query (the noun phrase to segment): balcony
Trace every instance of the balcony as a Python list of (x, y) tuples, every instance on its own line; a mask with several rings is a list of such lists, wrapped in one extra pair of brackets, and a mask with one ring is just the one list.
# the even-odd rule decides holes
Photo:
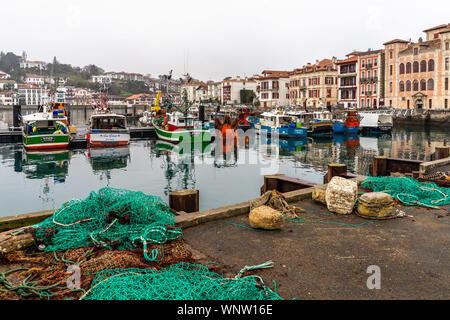
[(371, 96), (372, 94), (372, 92), (370, 91), (366, 91), (366, 92), (362, 94), (366, 96)]

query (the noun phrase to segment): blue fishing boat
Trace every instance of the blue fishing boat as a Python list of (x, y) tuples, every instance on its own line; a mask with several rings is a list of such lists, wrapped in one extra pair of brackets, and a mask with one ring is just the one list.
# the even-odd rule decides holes
[(345, 129), (344, 122), (340, 120), (334, 120), (333, 123), (333, 131), (335, 134), (339, 134), (344, 133)]
[(307, 137), (308, 133), (308, 129), (304, 127), (301, 121), (298, 121), (293, 117), (282, 112), (282, 111), (276, 110), (278, 111), (266, 112), (262, 114), (259, 122), (253, 122), (258, 134), (265, 132), (268, 134), (272, 134), (273, 132), (277, 132), (280, 138), (302, 138)]

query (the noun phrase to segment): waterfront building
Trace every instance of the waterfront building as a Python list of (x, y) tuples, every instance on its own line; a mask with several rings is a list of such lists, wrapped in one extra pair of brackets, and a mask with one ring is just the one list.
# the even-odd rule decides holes
[(91, 81), (95, 83), (105, 84), (109, 84), (113, 81), (112, 80), (111, 76), (107, 75), (100, 75), (96, 76), (92, 76)]
[(244, 101), (240, 98), (244, 97), (244, 91), (248, 93), (246, 93), (247, 99), (249, 95), (250, 96), (256, 97), (257, 91), (257, 82), (252, 78), (242, 78), (238, 75), (236, 78), (228, 79), (222, 81), (220, 86), (221, 98), (220, 100), (222, 104), (240, 104), (249, 103), (249, 101)]
[(143, 93), (139, 94), (135, 94), (125, 99), (125, 103), (129, 105), (151, 105), (154, 103), (156, 96), (155, 94), (150, 94)]
[(257, 77), (257, 86), (256, 90), (259, 101), (262, 107), (266, 107), (285, 106), (289, 104), (289, 71), (284, 71), (264, 70), (261, 75)]
[(359, 86), (357, 91), (358, 95), (357, 99), (359, 108), (376, 108), (384, 105), (384, 95), (385, 85), (384, 81), (385, 69), (385, 59), (384, 50), (370, 50), (363, 52), (356, 52), (355, 54), (358, 58), (358, 65), (357, 70), (358, 72)]
[(324, 107), (336, 105), (338, 101), (338, 90), (337, 77), (338, 73), (337, 69), (336, 58), (326, 59), (318, 61), (313, 65), (309, 63), (301, 68), (296, 69), (289, 74), (289, 104), (306, 107)]
[(385, 49), (385, 103), (395, 108), (412, 109), (448, 109), (450, 96), (449, 86), (450, 68), (450, 24), (445, 24), (422, 31), (426, 34), (426, 40), (419, 38), (417, 42), (414, 42), (397, 39), (384, 43)]
[(18, 84), (18, 93), (19, 103), (23, 104), (24, 105), (41, 105), (42, 103), (42, 90), (39, 86), (31, 84)]
[(10, 75), (7, 73), (0, 70), (0, 80), (5, 80), (10, 78)]
[(208, 81), (207, 84), (208, 88), (208, 92), (207, 95), (209, 100), (212, 101), (221, 102), (222, 93), (222, 89), (221, 82)]
[(0, 90), (10, 90), (17, 89), (17, 83), (13, 80), (0, 80)]
[(27, 60), (20, 62), (20, 68), (23, 69), (27, 69), (36, 68), (40, 70), (46, 70), (46, 63), (42, 61), (25, 61)]
[(44, 76), (43, 76), (32, 74), (27, 73), (24, 78), (24, 82), (28, 84), (38, 85), (39, 86), (44, 85), (45, 81), (44, 80)]
[(358, 58), (355, 54), (347, 55), (347, 59), (341, 60), (337, 62), (338, 72), (338, 104), (343, 106), (346, 108), (356, 108), (358, 105), (358, 78), (359, 80), (358, 71)]
[(11, 106), (15, 104), (15, 92), (13, 91), (2, 91), (4, 92), (0, 92), (0, 106)]
[(130, 81), (143, 81), (145, 80), (143, 75), (138, 73), (115, 72), (114, 72), (108, 72), (103, 75), (115, 80)]
[[(199, 99), (207, 94), (203, 95), (201, 88), (202, 89), (203, 87), (205, 91), (207, 91), (207, 87), (206, 83), (200, 81), (194, 80), (190, 80), (190, 81), (181, 85), (181, 90), (180, 94), (182, 95), (185, 89), (187, 93), (187, 97), (188, 101), (193, 103), (196, 102), (200, 102), (200, 100)], [(199, 96), (196, 95), (198, 94)]]
[(90, 90), (83, 88), (75, 88), (74, 91), (74, 102), (72, 102), (76, 105), (89, 105), (92, 99), (92, 94), (90, 91)]

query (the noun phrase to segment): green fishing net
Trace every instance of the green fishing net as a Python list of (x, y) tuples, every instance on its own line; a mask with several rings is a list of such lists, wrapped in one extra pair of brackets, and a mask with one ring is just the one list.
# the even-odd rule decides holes
[(207, 266), (184, 263), (180, 263), (157, 271), (150, 269), (131, 269), (105, 270), (98, 273), (92, 283), (91, 288), (81, 299), (88, 300), (281, 300), (280, 296), (274, 291), (267, 287), (259, 276), (253, 276), (230, 278), (224, 278), (221, 274), (210, 271)]
[(175, 227), (175, 215), (171, 213), (168, 206), (158, 197), (147, 195), (141, 192), (135, 192), (122, 189), (104, 188), (97, 192), (91, 192), (85, 200), (73, 200), (66, 203), (49, 218), (34, 226), (34, 233), (38, 243), (44, 243), (46, 251), (61, 251), (91, 246), (102, 247), (112, 249), (127, 250), (145, 247), (144, 254), (148, 260), (155, 260), (158, 252), (153, 251), (153, 257), (149, 258), (146, 251), (147, 243), (162, 244), (168, 241), (180, 238), (182, 234), (180, 229)]
[(384, 192), (389, 194), (400, 201), (403, 204), (409, 206), (415, 206), (413, 205), (435, 208), (443, 205), (450, 204), (450, 188), (438, 187), (435, 183), (427, 182), (420, 182), (413, 178), (409, 177), (370, 177), (362, 182), (362, 187), (371, 189), (375, 192)]

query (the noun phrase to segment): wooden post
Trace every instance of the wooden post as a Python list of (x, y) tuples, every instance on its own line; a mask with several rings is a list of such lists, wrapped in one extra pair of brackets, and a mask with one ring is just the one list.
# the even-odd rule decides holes
[(374, 177), (382, 176), (386, 176), (387, 174), (387, 162), (388, 158), (385, 156), (376, 156), (373, 161), (373, 163), (371, 175)]
[(195, 212), (199, 212), (199, 190), (192, 190), (186, 189), (188, 190), (182, 190), (174, 191), (169, 194), (169, 207), (174, 210), (178, 212), (179, 211), (183, 211), (187, 213)]
[(333, 177), (337, 176), (346, 175), (347, 173), (347, 165), (343, 164), (329, 164), (328, 167), (328, 172), (324, 177), (324, 183), (326, 183), (330, 182)]
[(450, 147), (448, 146), (444, 146), (440, 147), (435, 147), (435, 153), (434, 160), (438, 160), (450, 157)]
[(261, 189), (261, 195), (262, 195), (268, 191), (274, 190), (278, 190), (278, 178), (286, 176), (283, 174), (276, 174), (274, 175), (265, 175), (264, 178), (264, 184), (262, 188)]

